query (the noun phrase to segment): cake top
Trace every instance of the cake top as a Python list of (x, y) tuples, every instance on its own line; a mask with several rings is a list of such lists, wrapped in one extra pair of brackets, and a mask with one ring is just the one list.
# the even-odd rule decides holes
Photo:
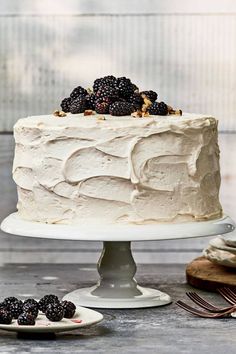
[(52, 114), (48, 115), (31, 116), (26, 118), (19, 119), (15, 125), (15, 128), (22, 126), (27, 127), (47, 128), (48, 127), (86, 127), (90, 128), (95, 127), (112, 127), (116, 128), (125, 127), (142, 127), (149, 126), (164, 127), (172, 125), (185, 126), (187, 127), (188, 125), (195, 126), (209, 125), (209, 121), (216, 119), (208, 115), (189, 113), (183, 113), (182, 116), (170, 115), (164, 117), (160, 116), (151, 115), (147, 117), (137, 118), (130, 116), (115, 117), (108, 114), (104, 115), (95, 114), (90, 116), (84, 116), (84, 114), (69, 114), (64, 117), (56, 117)]

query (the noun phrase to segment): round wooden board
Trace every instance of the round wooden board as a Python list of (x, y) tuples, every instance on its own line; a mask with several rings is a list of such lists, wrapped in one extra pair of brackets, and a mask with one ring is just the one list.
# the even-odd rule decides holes
[(197, 288), (210, 291), (215, 291), (219, 288), (224, 287), (229, 287), (236, 290), (236, 268), (229, 268), (216, 264), (214, 264), (208, 260), (204, 257), (200, 257), (195, 259), (187, 265), (186, 271), (186, 275), (187, 283)]

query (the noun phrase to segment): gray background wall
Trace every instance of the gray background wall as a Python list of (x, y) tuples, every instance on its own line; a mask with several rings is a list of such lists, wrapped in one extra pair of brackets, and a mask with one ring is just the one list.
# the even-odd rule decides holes
[[(94, 78), (107, 74), (131, 77), (142, 89), (156, 89), (161, 99), (186, 111), (212, 114), (220, 119), (219, 131), (231, 133), (220, 135), (222, 155), (222, 200), (224, 208), (233, 216), (233, 184), (236, 168), (232, 168), (234, 157), (236, 121), (235, 116), (236, 98), (235, 94), (236, 82), (236, 2), (207, 0), (203, 1), (183, 0), (176, 1), (102, 0), (80, 1), (64, 0), (36, 0), (32, 1), (0, 0), (0, 194), (0, 220), (15, 208), (16, 198), (15, 187), (11, 179), (11, 168), (13, 153), (12, 126), (19, 117), (37, 114), (49, 113), (59, 106), (60, 100), (79, 84), (90, 87)], [(21, 239), (13, 236), (2, 235), (0, 239), (0, 261), (84, 262), (96, 260), (101, 244), (89, 243)], [(134, 244), (136, 259), (141, 262), (185, 262), (200, 252), (208, 240), (199, 238), (198, 240), (139, 243)]]

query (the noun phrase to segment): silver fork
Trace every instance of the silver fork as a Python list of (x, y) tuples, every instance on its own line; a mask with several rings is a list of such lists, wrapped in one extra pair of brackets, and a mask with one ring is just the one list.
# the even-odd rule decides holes
[(227, 310), (228, 311), (214, 313), (206, 311), (199, 310), (193, 307), (192, 307), (180, 300), (176, 302), (177, 305), (186, 311), (191, 313), (200, 317), (207, 318), (220, 318), (229, 317), (231, 314), (232, 313), (236, 311), (236, 305)]
[(220, 288), (216, 290), (220, 293), (220, 294), (226, 301), (232, 305), (235, 305), (236, 303), (236, 296), (235, 292), (230, 289), (231, 288), (223, 287), (225, 288)]
[(211, 302), (207, 301), (199, 295), (197, 293), (193, 292), (187, 292), (186, 294), (194, 303), (207, 310), (214, 313), (224, 312), (231, 309), (233, 305), (225, 307), (221, 308), (214, 305)]

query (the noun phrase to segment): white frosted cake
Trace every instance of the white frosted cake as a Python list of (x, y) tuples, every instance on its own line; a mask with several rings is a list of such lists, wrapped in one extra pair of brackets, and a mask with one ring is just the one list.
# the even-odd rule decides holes
[(167, 222), (187, 222), (212, 219), (221, 217), (222, 209), (219, 200), (220, 174), (219, 159), (219, 150), (217, 140), (217, 121), (213, 117), (196, 114), (184, 114), (180, 116), (153, 116), (137, 118), (130, 116), (115, 117), (105, 114), (105, 120), (100, 120), (98, 115), (69, 114), (65, 117), (56, 117), (52, 115), (30, 117), (21, 119), (15, 124), (14, 131), (16, 145), (13, 172), (18, 192), (18, 212), (23, 219), (45, 223), (78, 224), (82, 222), (131, 223), (141, 224)]

